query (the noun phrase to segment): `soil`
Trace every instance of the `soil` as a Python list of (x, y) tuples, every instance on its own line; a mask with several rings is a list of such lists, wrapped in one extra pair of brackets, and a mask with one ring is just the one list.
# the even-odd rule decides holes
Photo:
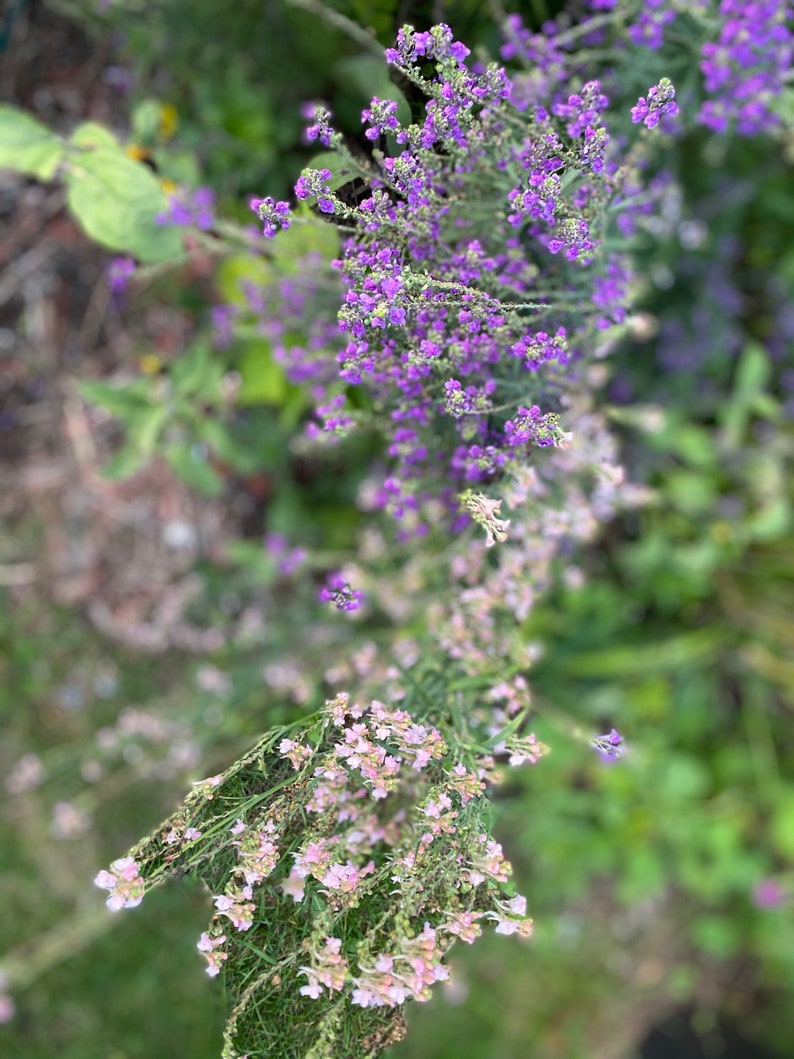
[[(133, 285), (121, 298), (110, 291), (104, 273), (112, 255), (91, 243), (67, 213), (64, 190), (4, 171), (0, 176), (0, 523), (0, 583), (17, 602), (33, 594), (53, 602), (78, 606), (103, 633), (146, 650), (160, 651), (174, 645), (202, 651), (212, 645), (183, 618), (194, 589), (190, 571), (198, 557), (218, 555), (232, 527), (226, 502), (197, 500), (161, 460), (121, 483), (104, 479), (100, 471), (120, 437), (109, 415), (81, 399), (78, 382), (85, 378), (128, 378), (141, 373), (141, 358), (154, 352), (163, 359), (180, 351), (195, 327), (187, 312), (151, 299)], [(90, 37), (67, 19), (36, 3), (18, 5), (1, 25), (10, 30), (0, 66), (0, 99), (21, 107), (64, 135), (85, 119), (101, 122), (125, 136), (124, 71), (115, 66), (111, 40)]]

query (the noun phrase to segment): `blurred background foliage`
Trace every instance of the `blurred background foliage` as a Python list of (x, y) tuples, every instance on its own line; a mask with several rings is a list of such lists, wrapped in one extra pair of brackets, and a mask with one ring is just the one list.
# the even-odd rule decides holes
[[(584, 585), (558, 584), (522, 630), (541, 655), (532, 675), (539, 737), (554, 749), (536, 768), (518, 771), (499, 798), (501, 835), (537, 922), (530, 946), (492, 938), (453, 956), (454, 984), (428, 1006), (409, 1011), (412, 1032), (393, 1054), (420, 1058), (630, 1059), (634, 1055), (737, 1056), (734, 1028), (783, 1059), (794, 1041), (794, 604), (792, 463), (794, 226), (791, 145), (689, 135), (669, 161), (684, 192), (683, 220), (645, 250), (646, 283), (629, 338), (614, 352), (605, 391), (631, 477), (653, 489), (650, 503), (609, 525), (584, 560)], [(227, 351), (212, 347), (210, 305), (228, 299), (254, 266), (249, 255), (213, 262), (152, 276), (127, 312), (167, 303), (191, 322), (189, 340), (164, 353), (138, 335), (127, 351), (124, 391), (106, 381), (106, 364), (82, 366), (83, 395), (120, 417), (126, 429), (114, 472), (128, 474), (161, 453), (201, 505), (223, 504), (230, 520), (221, 551), (189, 552), (195, 590), (178, 614), (206, 649), (164, 641), (154, 653), (101, 633), (90, 609), (53, 601), (44, 583), (18, 589), (10, 576), (0, 612), (0, 764), (7, 788), (2, 811), (2, 962), (18, 1010), (0, 1030), (0, 1051), (25, 1059), (122, 1059), (217, 1056), (224, 1005), (220, 988), (207, 982), (193, 947), (207, 915), (207, 897), (187, 883), (158, 892), (132, 913), (111, 919), (90, 883), (94, 873), (168, 811), (189, 781), (219, 770), (261, 730), (313, 702), (298, 664), (330, 665), (345, 633), (321, 626), (301, 640), (314, 612), (311, 590), (296, 596), (260, 540), (267, 531), (312, 549), (317, 573), (337, 562), (357, 523), (355, 488), (376, 444), (368, 437), (329, 462), (290, 455), (286, 442), (308, 406), (261, 345), (240, 333)], [(345, 132), (359, 134), (359, 114), (384, 75), (375, 55), (304, 3), (240, 1), (228, 10), (206, 0), (90, 4), (63, 0), (54, 8), (17, 4), (3, 23), (6, 46), (58, 10), (64, 35), (83, 33), (103, 52), (116, 133), (129, 152), (168, 179), (214, 187), (226, 214), (247, 223), (246, 196), (285, 193), (311, 152), (300, 143), (303, 101), (328, 100)], [(493, 23), (484, 4), (335, 0), (330, 10), (374, 28), (373, 40), (387, 45), (403, 20), (422, 28), (443, 17), (465, 41), (494, 44)], [(47, 545), (46, 516), (14, 508), (0, 538), (0, 559), (11, 572)], [(576, 735), (613, 725), (625, 733), (632, 751), (616, 766), (585, 757)], [(231, 369), (242, 377), (243, 399), (231, 406), (218, 400), (218, 380)], [(638, 1050), (653, 1027), (661, 1025), (679, 1051)], [(522, 14), (536, 27), (559, 6), (528, 2)]]

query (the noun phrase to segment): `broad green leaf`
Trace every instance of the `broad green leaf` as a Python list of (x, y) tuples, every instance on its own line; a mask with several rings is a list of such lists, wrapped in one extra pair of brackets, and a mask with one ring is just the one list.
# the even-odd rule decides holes
[(644, 676), (671, 668), (679, 668), (697, 661), (702, 664), (722, 644), (723, 634), (715, 629), (702, 629), (650, 643), (577, 653), (566, 660), (567, 672), (576, 676), (590, 678), (616, 676), (627, 677), (633, 674)]
[(161, 176), (178, 184), (184, 184), (190, 187), (197, 187), (201, 182), (201, 174), (198, 162), (194, 153), (188, 150), (174, 150), (170, 147), (158, 147), (152, 151), (152, 158), (156, 165)]
[(263, 456), (259, 451), (243, 445), (236, 441), (232, 432), (220, 420), (204, 415), (198, 422), (196, 428), (199, 439), (206, 444), (213, 454), (240, 474), (252, 474), (263, 466)]
[(126, 252), (144, 263), (159, 262), (178, 257), (182, 248), (181, 236), (177, 228), (157, 224), (155, 218), (166, 208), (166, 197), (153, 173), (146, 166), (127, 157), (110, 133), (98, 126), (90, 124), (80, 127), (74, 134), (65, 178), (70, 208), (88, 235), (97, 242), (113, 250)]
[(132, 114), (132, 130), (136, 142), (146, 146), (152, 146), (158, 139), (162, 121), (162, 107), (159, 101), (153, 98), (146, 98), (136, 105)]
[(0, 169), (7, 168), (47, 181), (53, 178), (64, 156), (64, 146), (58, 137), (44, 125), (26, 113), (13, 107), (0, 105)]
[(242, 381), (238, 400), (241, 405), (266, 404), (281, 405), (289, 392), (289, 385), (282, 368), (273, 361), (269, 344), (265, 339), (254, 339), (247, 344), (242, 354), (239, 365)]
[(88, 121), (82, 124), (75, 129), (70, 138), (69, 145), (76, 148), (93, 149), (103, 148), (117, 151), (122, 154), (124, 153), (122, 145), (108, 128), (97, 123)]
[(772, 815), (770, 830), (770, 835), (774, 848), (784, 857), (789, 860), (794, 860), (794, 793), (789, 791), (783, 794)]
[(247, 575), (258, 584), (272, 584), (277, 574), (275, 559), (265, 551), (261, 543), (248, 540), (230, 540), (226, 545), (224, 551), (224, 557), (230, 562), (245, 568)]

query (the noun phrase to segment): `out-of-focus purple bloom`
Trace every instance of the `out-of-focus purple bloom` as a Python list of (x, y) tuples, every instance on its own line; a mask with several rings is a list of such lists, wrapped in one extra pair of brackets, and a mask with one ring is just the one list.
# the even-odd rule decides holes
[(190, 226), (195, 226), (204, 231), (210, 230), (215, 224), (213, 210), (215, 199), (214, 192), (209, 187), (198, 187), (194, 191), (184, 190), (178, 191), (169, 196), (166, 209), (156, 216), (156, 222), (163, 225)]
[(220, 350), (228, 349), (232, 342), (234, 321), (237, 311), (235, 305), (220, 305), (213, 306), (211, 314), (214, 342), (215, 347)]
[(111, 260), (106, 269), (106, 278), (111, 291), (117, 295), (122, 294), (136, 270), (136, 263), (132, 258), (126, 257), (116, 257)]
[(628, 29), (629, 37), (635, 45), (653, 50), (659, 50), (664, 44), (664, 27), (671, 24), (676, 19), (676, 12), (668, 0), (644, 0), (643, 6), (636, 20)]
[(771, 108), (783, 91), (794, 53), (794, 37), (786, 24), (788, 4), (775, 0), (721, 0), (718, 13), (723, 22), (718, 40), (705, 43), (702, 48), (701, 70), (704, 76), (706, 91), (714, 97), (704, 103), (698, 115), (698, 121), (717, 132), (725, 132), (731, 123), (741, 135), (751, 135), (771, 130), (779, 124), (779, 117)]
[(752, 897), (753, 902), (759, 909), (771, 910), (781, 907), (787, 900), (787, 893), (781, 884), (773, 878), (768, 877), (758, 881), (753, 888)]
[(279, 574), (284, 577), (291, 577), (305, 561), (308, 554), (305, 549), (300, 547), (290, 548), (287, 538), (279, 533), (271, 532), (266, 535), (263, 542), (265, 548), (277, 561)]

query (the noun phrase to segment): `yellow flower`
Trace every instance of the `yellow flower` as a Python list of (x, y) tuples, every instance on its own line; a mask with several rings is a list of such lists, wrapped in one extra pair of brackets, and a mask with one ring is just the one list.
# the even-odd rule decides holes
[(178, 125), (178, 113), (175, 107), (169, 103), (165, 103), (161, 105), (160, 124), (160, 135), (163, 140), (167, 141), (172, 138)]
[(156, 354), (152, 353), (147, 353), (140, 356), (138, 362), (140, 370), (147, 375), (156, 375), (162, 370), (162, 362)]

